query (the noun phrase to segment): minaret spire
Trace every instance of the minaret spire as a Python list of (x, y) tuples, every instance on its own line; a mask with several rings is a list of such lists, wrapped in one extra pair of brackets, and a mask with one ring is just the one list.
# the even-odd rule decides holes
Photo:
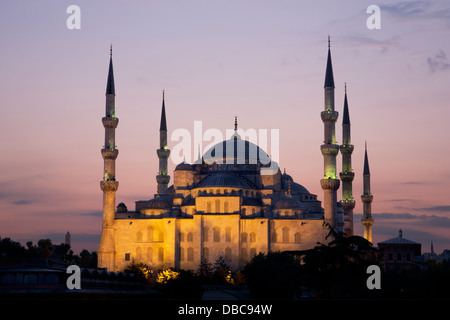
[(321, 150), (324, 160), (324, 177), (321, 181), (321, 186), (324, 191), (324, 218), (326, 222), (338, 232), (343, 232), (343, 226), (337, 224), (337, 191), (340, 185), (340, 181), (337, 177), (336, 162), (336, 157), (339, 151), (339, 147), (336, 143), (335, 130), (335, 124), (338, 118), (338, 113), (335, 109), (334, 104), (334, 82), (331, 59), (330, 42), (328, 40), (328, 54), (327, 63), (324, 86), (325, 105), (324, 108), (325, 110), (321, 112), (321, 117), (324, 124), (324, 142), (321, 146)]
[(324, 86), (325, 88), (329, 87), (330, 88), (335, 88), (334, 81), (333, 73), (331, 56), (330, 41), (330, 36), (328, 36), (328, 54), (327, 61), (326, 74)]
[(348, 236), (353, 235), (353, 210), (355, 206), (355, 202), (353, 198), (352, 189), (352, 182), (354, 178), (354, 173), (352, 169), (352, 160), (351, 158), (354, 147), (351, 143), (351, 130), (347, 96), (347, 86), (345, 82), (345, 91), (343, 112), (342, 131), (343, 132), (342, 139), (342, 144), (340, 147), (340, 151), (342, 155), (342, 172), (340, 172), (340, 178), (342, 182), (342, 198), (341, 202), (344, 212), (344, 233)]
[(163, 195), (167, 193), (168, 184), (170, 180), (170, 176), (168, 174), (168, 158), (170, 154), (170, 151), (167, 146), (167, 128), (165, 108), (165, 93), (163, 89), (162, 104), (161, 118), (160, 127), (160, 147), (157, 151), (157, 155), (159, 159), (159, 171), (156, 177), (157, 182), (158, 186), (157, 189), (159, 195)]
[(370, 183), (370, 172), (367, 151), (367, 143), (366, 141), (365, 148), (364, 168), (363, 173), (363, 193), (361, 197), (363, 204), (363, 211), (362, 224), (364, 228), (364, 238), (371, 242), (372, 242), (372, 228), (374, 221), (372, 217), (371, 210), (371, 204), (373, 200), (373, 195), (371, 194)]
[(110, 48), (110, 58), (109, 67), (106, 90), (106, 96), (105, 117), (102, 118), (102, 122), (105, 129), (105, 144), (101, 152), (104, 162), (104, 166), (103, 179), (100, 183), (101, 190), (103, 191), (103, 218), (101, 239), (98, 251), (98, 268), (106, 268), (110, 271), (116, 271), (115, 254), (114, 224), (115, 222), (115, 194), (119, 185), (115, 175), (115, 161), (118, 155), (118, 150), (115, 144), (115, 130), (118, 124), (119, 119), (115, 115), (115, 93), (113, 69), (112, 56), (112, 45)]
[(108, 76), (107, 81), (106, 94), (111, 94), (115, 95), (115, 91), (114, 78), (113, 70), (112, 53), (112, 45), (110, 45), (110, 58)]

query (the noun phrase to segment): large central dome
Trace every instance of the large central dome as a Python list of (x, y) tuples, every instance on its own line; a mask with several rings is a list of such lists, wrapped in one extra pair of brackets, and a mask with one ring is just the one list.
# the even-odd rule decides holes
[(271, 160), (265, 151), (255, 144), (246, 140), (242, 140), (238, 135), (233, 135), (231, 139), (220, 142), (215, 145), (204, 153), (203, 159), (207, 164), (211, 164), (215, 163), (220, 164), (255, 164), (270, 165)]

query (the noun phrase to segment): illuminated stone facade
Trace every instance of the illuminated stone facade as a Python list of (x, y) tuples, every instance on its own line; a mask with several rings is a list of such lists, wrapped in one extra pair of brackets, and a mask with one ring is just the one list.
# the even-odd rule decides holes
[[(336, 171), (336, 157), (340, 149), (335, 140), (335, 123), (339, 115), (334, 109), (334, 81), (330, 84), (331, 61), (329, 54), (325, 87), (325, 110), (321, 114), (325, 130), (325, 139), (321, 149), (324, 159), (324, 175), (322, 180), (318, 177), (324, 192), (324, 205), (302, 185), (296, 182), (286, 172), (282, 173), (278, 167), (261, 148), (239, 136), (236, 121), (234, 134), (230, 139), (217, 144), (205, 152), (194, 164), (178, 163), (173, 173), (173, 184), (169, 185), (170, 179), (167, 163), (170, 152), (167, 145), (167, 128), (164, 96), (161, 116), (160, 135), (160, 147), (157, 151), (159, 169), (156, 179), (158, 193), (148, 200), (137, 200), (130, 211), (124, 203), (115, 204), (115, 194), (118, 189), (118, 183), (115, 179), (115, 161), (118, 154), (114, 142), (114, 131), (118, 123), (115, 113), (114, 99), (115, 94), (112, 76), (112, 57), (110, 63), (110, 74), (108, 78), (106, 117), (103, 121), (105, 128), (105, 146), (102, 152), (105, 163), (105, 174), (101, 185), (104, 195), (102, 236), (99, 251), (99, 266), (114, 271), (122, 271), (135, 258), (157, 269), (171, 267), (197, 271), (203, 259), (213, 264), (222, 255), (233, 270), (241, 270), (253, 256), (261, 252), (301, 250), (313, 248), (318, 242), (327, 243), (331, 238), (325, 239), (329, 231), (323, 222), (329, 222), (339, 232), (344, 233), (345, 213), (341, 204), (336, 198), (340, 183)], [(346, 234), (353, 234), (353, 221), (345, 223)], [(344, 168), (346, 178), (351, 174), (351, 164)], [(346, 190), (351, 190), (351, 179), (346, 179)], [(347, 152), (347, 159), (351, 158), (351, 152)]]

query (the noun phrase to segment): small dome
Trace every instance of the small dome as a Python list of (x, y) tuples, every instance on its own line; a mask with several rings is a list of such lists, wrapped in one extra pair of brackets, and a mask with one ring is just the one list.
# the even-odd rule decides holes
[(166, 201), (159, 198), (154, 198), (149, 201), (145, 207), (145, 209), (166, 209), (170, 208), (170, 204)]
[(193, 170), (192, 166), (184, 161), (183, 162), (177, 165), (175, 169), (175, 171), (185, 170), (186, 171), (191, 171)]
[(300, 201), (297, 200), (291, 197), (286, 197), (277, 201), (275, 205), (274, 204), (274, 209), (299, 209), (304, 210), (304, 208)]
[(117, 212), (119, 213), (123, 213), (128, 211), (126, 205), (122, 202), (118, 204), (117, 207)]

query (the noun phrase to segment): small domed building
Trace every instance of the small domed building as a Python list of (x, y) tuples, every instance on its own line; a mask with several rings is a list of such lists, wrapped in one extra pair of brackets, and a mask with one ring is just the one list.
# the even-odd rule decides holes
[[(102, 151), (105, 165), (104, 178), (100, 184), (103, 191), (103, 220), (102, 235), (98, 253), (98, 266), (113, 271), (122, 271), (135, 259), (152, 266), (155, 270), (170, 267), (197, 271), (203, 260), (213, 263), (222, 255), (233, 270), (241, 270), (253, 256), (261, 252), (302, 250), (313, 248), (318, 242), (326, 243), (331, 239), (325, 239), (329, 232), (326, 222), (339, 232), (349, 235), (353, 234), (353, 224), (352, 211), (354, 207), (351, 184), (353, 177), (350, 160), (353, 147), (350, 143), (349, 120), (346, 99), (344, 109), (344, 133), (348, 135), (341, 147), (335, 143), (334, 129), (337, 113), (334, 109), (334, 83), (329, 52), (325, 83), (325, 110), (321, 114), (325, 127), (325, 140), (321, 148), (324, 158), (325, 170), (321, 185), (324, 190), (324, 205), (302, 185), (285, 172), (257, 145), (240, 137), (236, 118), (234, 132), (230, 139), (217, 143), (191, 164), (184, 161), (176, 165), (173, 175), (173, 184), (169, 186), (168, 161), (170, 153), (167, 143), (167, 128), (164, 93), (163, 97), (160, 130), (160, 147), (157, 151), (159, 162), (157, 181), (157, 193), (148, 200), (136, 200), (133, 212), (122, 202), (115, 208), (115, 196), (119, 185), (115, 177), (115, 163), (118, 153), (114, 140), (118, 120), (115, 116), (115, 92), (111, 56), (106, 95), (106, 115), (103, 119), (106, 145)], [(336, 170), (336, 156), (341, 148), (345, 167), (341, 173), (343, 184), (343, 201), (337, 202), (336, 192), (340, 185)], [(368, 189), (364, 199), (372, 195)], [(365, 215), (370, 223), (371, 215)]]

